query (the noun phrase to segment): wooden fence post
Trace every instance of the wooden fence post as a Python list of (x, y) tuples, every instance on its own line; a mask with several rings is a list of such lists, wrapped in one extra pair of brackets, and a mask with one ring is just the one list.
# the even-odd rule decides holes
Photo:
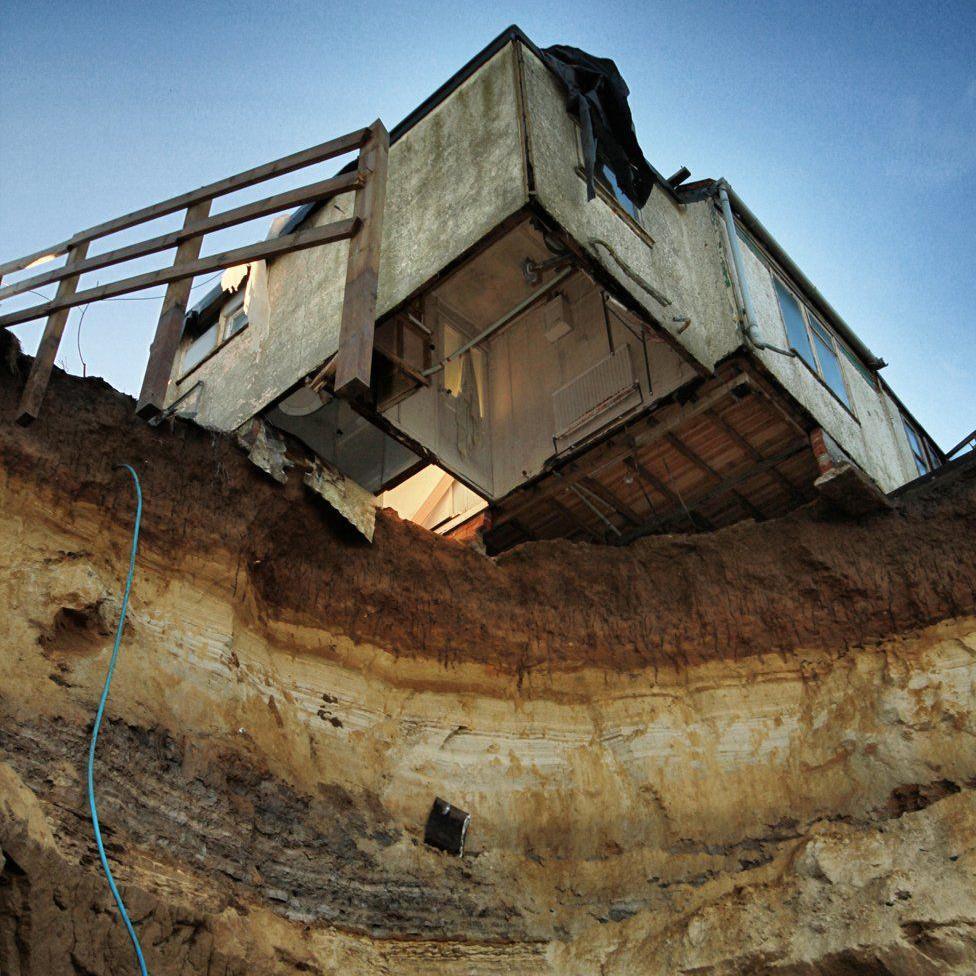
[[(193, 278), (186, 278), (170, 283), (167, 287), (154, 339), (152, 344), (136, 411), (138, 416), (148, 419), (159, 414), (163, 409), (175, 359), (178, 351)], [(203, 236), (196, 236), (179, 243), (174, 261), (174, 266), (196, 260), (201, 249)], [(209, 217), (212, 200), (207, 199), (187, 208), (184, 223), (185, 227)]]
[[(18, 424), (26, 426), (36, 420), (46, 391), (64, 330), (71, 310), (66, 308), (55, 311), (49, 316), (20, 400), (16, 419)], [(60, 280), (56, 295), (56, 299), (67, 299), (76, 292), (79, 279), (78, 274)], [(90, 241), (84, 240), (70, 247), (67, 254), (67, 265), (80, 263), (86, 256)]]
[(340, 337), (334, 390), (338, 394), (353, 398), (363, 398), (369, 392), (375, 323), (378, 279), (387, 179), (389, 136), (382, 122), (378, 119), (370, 128), (370, 136), (360, 152), (359, 173), (367, 178), (365, 186), (356, 192), (354, 214), (361, 222), (358, 233), (350, 242), (340, 330)]

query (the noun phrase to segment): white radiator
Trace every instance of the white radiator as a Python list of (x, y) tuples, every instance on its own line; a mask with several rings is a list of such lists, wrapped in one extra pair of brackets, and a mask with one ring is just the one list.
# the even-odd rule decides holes
[(630, 347), (625, 345), (598, 362), (552, 394), (557, 447), (561, 448), (584, 437), (608, 423), (643, 399), (634, 373)]

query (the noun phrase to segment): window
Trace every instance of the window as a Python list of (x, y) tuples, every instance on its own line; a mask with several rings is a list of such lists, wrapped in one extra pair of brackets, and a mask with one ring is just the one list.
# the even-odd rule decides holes
[(764, 266), (768, 266), (768, 259), (759, 248), (748, 233), (747, 233), (736, 223), (736, 231), (739, 241), (746, 245), (753, 254)]
[(247, 323), (247, 315), (242, 307), (237, 309), (234, 313), (225, 318), (225, 328), (224, 339), (229, 338), (238, 332), (242, 330)]
[(640, 212), (635, 205), (619, 185), (611, 167), (598, 155), (596, 162), (596, 178), (631, 218), (640, 223)]
[(828, 386), (841, 401), (850, 409), (850, 405), (841, 367), (838, 360), (833, 337), (821, 323), (813, 316), (808, 313), (808, 318), (814, 342), (815, 352), (819, 363), (821, 376)]
[(790, 347), (796, 351), (808, 365), (815, 369), (811, 346), (801, 308), (794, 295), (776, 278), (775, 285), (785, 325)]
[(837, 344), (843, 354), (854, 368), (871, 388), (876, 388), (877, 381), (875, 376), (861, 360), (844, 344), (838, 342)]
[(197, 366), (217, 346), (219, 331), (219, 322), (212, 325), (190, 343), (184, 354), (181, 372), (185, 373)]
[(903, 423), (908, 442), (914, 458), (919, 475), (923, 475), (929, 472), (934, 466), (931, 462), (926, 452), (923, 439), (909, 422), (908, 420), (903, 417)]
[(773, 278), (790, 346), (818, 376), (847, 409), (852, 409), (837, 351), (837, 343), (833, 335), (823, 324), (778, 278)]
[[(598, 144), (596, 148), (596, 157), (594, 161), (594, 183), (598, 196), (612, 207), (618, 215), (631, 221), (634, 229), (650, 247), (655, 243), (646, 226), (640, 210), (622, 189), (605, 155)], [(582, 137), (582, 131), (578, 121), (574, 119), (577, 133), (576, 146), (576, 173), (584, 182), (586, 177)]]
[(244, 293), (242, 288), (238, 295), (232, 297), (221, 311), (218, 319), (189, 343), (184, 352), (181, 368), (181, 375), (184, 375), (197, 366), (220, 345), (244, 329), (248, 322), (247, 314), (243, 306), (244, 300)]

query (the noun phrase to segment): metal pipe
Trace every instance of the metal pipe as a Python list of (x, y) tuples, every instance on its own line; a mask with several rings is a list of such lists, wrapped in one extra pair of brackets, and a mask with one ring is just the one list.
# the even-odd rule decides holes
[(446, 365), (459, 357), (519, 316), (540, 298), (575, 272), (575, 267), (570, 267), (562, 271), (501, 317), (476, 336), (447, 356), (438, 363), (422, 372), (423, 376), (433, 375), (443, 369)]
[(719, 187), (724, 187), (731, 202), (746, 229), (755, 236), (787, 274), (810, 298), (840, 336), (861, 359), (873, 370), (879, 370), (887, 364), (870, 350), (788, 255), (779, 243), (725, 180), (720, 180)]
[(570, 485), (569, 490), (578, 497), (579, 500), (611, 530), (619, 537), (622, 535), (621, 531), (592, 503), (588, 499), (583, 493), (577, 485)]
[(745, 318), (743, 331), (747, 339), (758, 349), (766, 349), (790, 357), (796, 357), (795, 351), (783, 349), (764, 341), (756, 316), (747, 279), (726, 184), (723, 180), (718, 185), (718, 194), (724, 218)]

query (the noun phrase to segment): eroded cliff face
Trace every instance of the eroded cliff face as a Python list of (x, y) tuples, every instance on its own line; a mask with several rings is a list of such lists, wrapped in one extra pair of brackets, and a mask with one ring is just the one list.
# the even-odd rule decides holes
[[(646, 539), (622, 550), (567, 543), (532, 544), (492, 561), (382, 512), (368, 547), (293, 479), (283, 488), (257, 471), (232, 444), (186, 424), (152, 429), (133, 418), (131, 401), (98, 382), (56, 376), (40, 421), (26, 432), (10, 423), (25, 363), (11, 351), (0, 372), (0, 972), (19, 975), (133, 973), (132, 953), (98, 866), (83, 785), (88, 735), (110, 650), (132, 529), (132, 487), (111, 465), (126, 460), (140, 469), (145, 495), (143, 532), (129, 620), (99, 748), (96, 778), (108, 851), (154, 975), (173, 974), (711, 974), (965, 974), (976, 965), (976, 470), (964, 466), (907, 495), (894, 513), (854, 522), (814, 506), (783, 520), (701, 536)], [(435, 794), (473, 813), (463, 860), (423, 846), (423, 822)]]

